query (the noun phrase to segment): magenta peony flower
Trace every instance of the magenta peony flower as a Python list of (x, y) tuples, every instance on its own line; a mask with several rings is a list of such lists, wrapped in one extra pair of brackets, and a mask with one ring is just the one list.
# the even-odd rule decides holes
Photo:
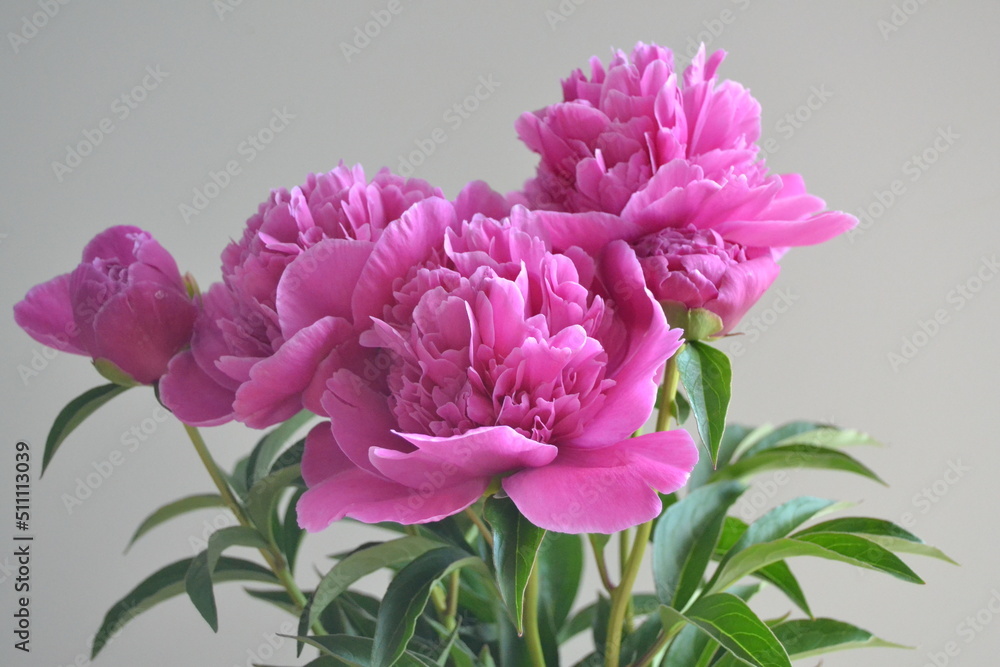
[[(298, 504), (300, 525), (314, 532), (347, 515), (365, 522), (394, 521), (408, 524), (439, 520), (474, 504), (496, 479), (525, 516), (539, 527), (564, 532), (613, 532), (653, 519), (662, 508), (657, 492), (670, 493), (684, 484), (698, 457), (691, 437), (682, 430), (630, 437), (650, 416), (665, 362), (680, 347), (679, 331), (669, 329), (664, 315), (644, 285), (642, 271), (633, 251), (624, 242), (612, 243), (596, 259), (574, 250), (560, 255), (549, 252), (543, 242), (504, 222), (480, 216), (464, 224), (449, 203), (430, 199), (411, 208), (376, 244), (354, 295), (355, 322), (364, 311), (373, 315), (372, 324), (360, 337), (361, 345), (376, 352), (375, 366), (382, 374), (368, 378), (348, 368), (332, 369), (321, 404), (332, 421), (315, 427), (308, 437), (301, 471), (309, 489)], [(514, 221), (531, 214), (519, 207), (510, 213)]]
[(115, 226), (97, 235), (84, 249), (81, 264), (73, 271), (36, 286), (14, 308), (15, 321), (34, 339), (58, 350), (92, 357), (101, 371), (116, 379), (123, 373), (138, 383), (151, 384), (166, 372), (169, 359), (190, 340), (196, 310), (173, 258), (149, 233), (133, 226)]
[(593, 212), (578, 214), (537, 211), (517, 223), (522, 230), (543, 240), (556, 251), (579, 250), (595, 256), (608, 244), (624, 241), (632, 247), (642, 268), (647, 287), (664, 308), (670, 325), (685, 330), (685, 339), (696, 340), (721, 336), (730, 333), (745, 314), (772, 284), (780, 270), (769, 248), (743, 246), (725, 240), (712, 229), (700, 230), (690, 225), (678, 228), (650, 229), (610, 214)]
[(590, 78), (578, 70), (563, 82), (564, 102), (522, 116), (515, 125), (521, 140), (541, 157), (536, 175), (515, 198), (534, 208), (571, 212), (596, 211), (619, 214), (622, 218), (658, 229), (691, 225), (699, 229), (713, 229), (728, 241), (748, 246), (781, 248), (823, 242), (854, 226), (857, 220), (841, 212), (823, 212), (824, 201), (807, 194), (799, 175), (769, 175), (763, 161), (757, 159), (761, 107), (745, 88), (731, 81), (716, 82), (716, 72), (726, 53), (717, 50), (707, 61), (703, 47), (679, 80), (670, 50), (639, 43), (630, 56), (618, 51), (606, 71), (598, 59), (592, 59)]
[[(320, 366), (363, 362), (368, 351), (360, 349), (351, 313), (351, 297), (361, 269), (385, 228), (418, 200), (443, 197), (441, 191), (418, 179), (405, 179), (383, 169), (368, 183), (360, 165), (348, 168), (342, 164), (327, 174), (311, 174), (304, 185), (289, 191), (276, 189), (248, 222), (242, 239), (229, 245), (223, 254), (223, 281), (212, 286), (205, 297), (190, 350), (175, 357), (161, 385), (161, 397), (184, 422), (196, 425), (220, 424), (235, 418), (255, 428), (264, 428), (287, 419), (305, 407), (319, 412), (325, 374), (315, 381)], [(505, 214), (509, 207), (504, 198), (477, 181), (461, 192), (454, 206), (468, 217), (481, 210)]]
[(682, 228), (669, 228), (641, 238), (632, 244), (643, 270), (647, 286), (664, 308), (671, 325), (685, 329), (685, 337), (690, 340), (720, 336), (729, 333), (770, 286), (778, 275), (779, 267), (768, 250), (763, 248), (748, 248), (725, 241), (713, 230), (701, 230), (689, 226)]

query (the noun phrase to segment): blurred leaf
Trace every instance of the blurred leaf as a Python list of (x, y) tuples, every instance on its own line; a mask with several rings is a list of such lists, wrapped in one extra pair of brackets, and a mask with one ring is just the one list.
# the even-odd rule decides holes
[(740, 479), (769, 470), (802, 468), (836, 470), (850, 472), (866, 477), (884, 485), (885, 483), (880, 477), (866, 466), (850, 456), (837, 450), (811, 445), (802, 445), (795, 444), (774, 447), (752, 455), (746, 455), (736, 462), (716, 472), (716, 479)]
[(797, 620), (787, 621), (774, 627), (773, 631), (791, 656), (796, 659), (811, 657), (840, 650), (860, 648), (909, 648), (904, 646), (879, 639), (867, 631), (847, 623), (827, 618), (819, 618), (808, 620)]
[[(337, 660), (336, 664), (358, 665), (362, 667), (369, 667), (373, 664), (372, 659), (374, 644), (374, 640), (364, 637), (359, 637), (342, 634), (334, 635), (289, 637), (313, 646), (329, 657)], [(428, 657), (404, 650), (395, 663), (395, 667), (436, 667), (436, 662)]]
[(520, 512), (511, 499), (505, 498), (489, 497), (484, 504), (484, 516), (492, 528), (494, 537), (493, 556), (499, 588), (504, 601), (512, 615), (516, 630), (519, 635), (523, 632), (523, 610), (525, 591), (530, 576), (534, 568), (537, 554), (546, 531), (531, 524)]
[(805, 534), (817, 532), (846, 533), (858, 534), (893, 552), (910, 553), (939, 559), (952, 564), (958, 564), (940, 550), (924, 543), (921, 539), (897, 525), (881, 519), (858, 517), (845, 517), (824, 522), (805, 529), (797, 534)]
[[(161, 602), (185, 591), (185, 577), (193, 558), (187, 558), (168, 565), (146, 578), (109, 610), (94, 638), (91, 654), (92, 661), (106, 644), (110, 637), (134, 617)], [(281, 584), (271, 571), (252, 562), (228, 557), (221, 557), (216, 566), (213, 579), (216, 583), (239, 580), (264, 582), (271, 584)]]
[(719, 350), (707, 344), (691, 340), (682, 348), (678, 358), (678, 368), (693, 411), (702, 441), (708, 449), (713, 465), (717, 462), (726, 421), (726, 416), (730, 399), (732, 378), (730, 362), (727, 356)]
[(776, 428), (769, 426), (760, 427), (754, 438), (747, 438), (746, 442), (740, 444), (738, 451), (740, 458), (751, 456), (783, 443), (786, 439), (808, 432), (828, 428), (835, 428), (825, 424), (809, 421), (797, 421), (784, 424)]
[(256, 482), (250, 489), (247, 495), (246, 505), (247, 513), (254, 524), (264, 535), (269, 542), (274, 542), (274, 522), (273, 518), (276, 507), (284, 491), (301, 477), (299, 464), (279, 470)]
[(298, 525), (297, 506), (298, 501), (305, 492), (305, 489), (299, 489), (291, 498), (285, 512), (284, 518), (276, 532), (276, 543), (286, 560), (289, 570), (293, 573), (297, 557), (298, 551), (305, 533)]
[(676, 608), (683, 608), (697, 589), (710, 561), (721, 531), (726, 512), (746, 489), (743, 484), (736, 482), (709, 484), (694, 490), (683, 499), (668, 508), (661, 516), (654, 529), (652, 563), (657, 595), (660, 601)]
[(854, 535), (831, 533), (816, 533), (793, 538), (784, 538), (748, 547), (732, 556), (726, 564), (719, 567), (716, 574), (706, 592), (711, 593), (723, 590), (744, 577), (757, 571), (763, 567), (790, 557), (811, 556), (842, 562), (856, 566), (883, 572), (912, 583), (923, 583), (921, 579), (895, 555), (872, 541)]
[(737, 424), (729, 424), (725, 429), (715, 466), (709, 457), (700, 457), (689, 479), (687, 487), (689, 491), (693, 490), (708, 483), (717, 469), (728, 465), (737, 447), (751, 432), (750, 428)]
[(64, 441), (81, 423), (98, 409), (113, 398), (126, 391), (129, 387), (111, 383), (90, 389), (72, 400), (59, 412), (48, 434), (43, 454), (40, 478), (44, 474), (55, 453)]
[(255, 483), (267, 476), (274, 460), (280, 450), (299, 429), (316, 416), (308, 410), (303, 410), (263, 436), (256, 445), (248, 456), (245, 477), (245, 487), (249, 489), (253, 487)]
[(548, 621), (551, 632), (556, 635), (564, 625), (574, 604), (581, 581), (584, 564), (584, 551), (581, 535), (546, 532), (538, 554), (540, 616)]
[(185, 513), (212, 507), (226, 507), (224, 500), (217, 494), (198, 494), (179, 499), (161, 507), (148, 516), (135, 531), (126, 548), (126, 553), (136, 541), (152, 529), (169, 520)]

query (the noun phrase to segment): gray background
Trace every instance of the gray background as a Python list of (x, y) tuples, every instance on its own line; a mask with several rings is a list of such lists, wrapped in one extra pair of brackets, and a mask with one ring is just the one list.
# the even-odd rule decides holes
[[(559, 99), (559, 80), (590, 57), (645, 39), (685, 52), (700, 38), (731, 53), (721, 73), (750, 87), (763, 106), (772, 169), (804, 173), (809, 187), (836, 208), (869, 214), (862, 233), (787, 255), (779, 281), (747, 319), (735, 355), (734, 417), (749, 423), (805, 418), (829, 420), (873, 433), (889, 446), (857, 453), (889, 482), (889, 489), (844, 475), (795, 473), (785, 485), (767, 476), (748, 498), (771, 504), (802, 493), (857, 501), (859, 512), (903, 522), (963, 563), (959, 568), (924, 559), (915, 563), (929, 585), (921, 587), (826, 562), (793, 562), (817, 614), (851, 620), (892, 641), (918, 646), (915, 652), (876, 650), (827, 656), (824, 666), (924, 665), (935, 664), (995, 665), (1000, 639), (993, 609), (1000, 609), (996, 420), (996, 327), (1000, 284), (993, 261), (1000, 239), (996, 228), (998, 4), (986, 1), (680, 2), (401, 2), (401, 12), (349, 61), (341, 49), (386, 3), (307, 3), (211, 2), (68, 2), (43, 21), (41, 2), (15, 0), (0, 9), (3, 120), (0, 236), (2, 357), (3, 471), (12, 470), (14, 441), (25, 438), (39, 457), (48, 426), (65, 402), (100, 381), (83, 358), (60, 354), (50, 358), (11, 321), (10, 309), (29, 287), (76, 265), (83, 243), (108, 225), (128, 223), (149, 229), (204, 286), (217, 278), (220, 251), (272, 187), (292, 186), (342, 160), (393, 168), (438, 126), (448, 137), (415, 171), (453, 196), (467, 179), (482, 178), (507, 192), (531, 174), (536, 159), (515, 140), (516, 115)], [(217, 515), (209, 510), (160, 529), (122, 555), (129, 536), (145, 514), (167, 501), (211, 486), (178, 425), (159, 421), (150, 392), (130, 391), (76, 432), (33, 491), (32, 654), (11, 651), (12, 580), (0, 570), (2, 664), (60, 666), (85, 663), (88, 641), (109, 604), (159, 566), (187, 555)], [(97, 665), (247, 665), (251, 652), (268, 659), (267, 639), (286, 618), (228, 584), (218, 593), (222, 629), (215, 637), (185, 599), (173, 600), (139, 618), (117, 638)], [(357, 544), (365, 531), (344, 523), (308, 540), (301, 571), (306, 582), (325, 554)], [(107, 118), (113, 129), (76, 168), (58, 178), (51, 165)], [(208, 430), (209, 444), (222, 462), (233, 462), (254, 436), (239, 426)], [(232, 159), (241, 172), (188, 222), (179, 211)], [(481, 75), (500, 84), (458, 128), (444, 119), (447, 109), (474, 92)], [(251, 162), (240, 143), (266, 126), (277, 108), (295, 116)], [(121, 97), (143, 82), (147, 66), (167, 74), (124, 118)], [(118, 449), (124, 461), (94, 489), (77, 488)], [(150, 432), (131, 452), (121, 439), (133, 426)], [(894, 368), (887, 355), (901, 352), (907, 339), (917, 353)], [(767, 613), (783, 613), (790, 605), (775, 596), (762, 598)], [(13, 498), (11, 473), (0, 476), (2, 508)], [(295, 665), (287, 641), (269, 663)], [(5, 509), (0, 542), (10, 546), (9, 512)], [(738, 508), (747, 519), (762, 513), (751, 504)], [(91, 494), (69, 511), (65, 497)], [(11, 546), (1, 547), (0, 563), (8, 565)], [(782, 293), (792, 305), (775, 307)]]

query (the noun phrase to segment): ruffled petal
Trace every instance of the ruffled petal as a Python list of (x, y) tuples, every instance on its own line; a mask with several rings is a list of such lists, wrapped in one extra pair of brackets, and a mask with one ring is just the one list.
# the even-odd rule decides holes
[(697, 448), (687, 431), (675, 430), (632, 438), (602, 449), (582, 450), (564, 447), (555, 461), (547, 466), (525, 470), (503, 479), (503, 487), (525, 517), (536, 526), (557, 532), (610, 534), (654, 519), (661, 511), (662, 505), (657, 493), (671, 493), (685, 484), (698, 458)]

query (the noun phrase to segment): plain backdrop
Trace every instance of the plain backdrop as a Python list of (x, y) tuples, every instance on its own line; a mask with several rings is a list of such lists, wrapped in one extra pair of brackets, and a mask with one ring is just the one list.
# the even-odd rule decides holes
[[(75, 266), (84, 243), (106, 226), (131, 223), (151, 231), (205, 287), (218, 277), (220, 252), (273, 187), (291, 187), (340, 162), (408, 169), (454, 195), (466, 181), (481, 177), (503, 192), (515, 189), (532, 173), (536, 159), (513, 134), (516, 116), (560, 99), (560, 79), (589, 59), (644, 40), (672, 47), (685, 62), (699, 40), (730, 52), (721, 73), (748, 86), (763, 106), (769, 165), (778, 172), (799, 172), (829, 206), (862, 215), (862, 228), (850, 237), (787, 254), (778, 281), (742, 325), (744, 336), (726, 343), (734, 362), (733, 419), (752, 424), (810, 418), (863, 429), (887, 445), (855, 452), (890, 484), (886, 487), (842, 474), (794, 472), (783, 484), (766, 475), (737, 511), (750, 520), (775, 503), (802, 493), (857, 502), (856, 512), (902, 522), (962, 564), (909, 559), (928, 584), (917, 586), (828, 562), (793, 561), (816, 614), (849, 620), (915, 651), (868, 650), (824, 657), (826, 667), (994, 665), (1000, 648), (997, 407), (997, 271), (998, 39), (1000, 4), (984, 1), (907, 0), (640, 2), (573, 0), (534, 2), (396, 2), (333, 3), (232, 0), (155, 3), (8, 0), (0, 10), (2, 98), (0, 202), (2, 458), (0, 480), (0, 664), (51, 667), (86, 664), (89, 641), (108, 607), (155, 568), (189, 555), (223, 515), (207, 510), (157, 530), (123, 553), (139, 520), (167, 501), (211, 487), (179, 425), (163, 419), (149, 391), (130, 390), (71, 435), (43, 480), (36, 477), (46, 432), (62, 405), (101, 381), (84, 358), (46, 352), (13, 324), (10, 307), (33, 285)], [(281, 612), (247, 598), (236, 584), (218, 589), (221, 629), (215, 635), (184, 598), (173, 599), (134, 620), (95, 663), (101, 666), (303, 664), (275, 633), (292, 629)], [(36, 454), (32, 494), (31, 655), (12, 650), (13, 445), (27, 440)], [(305, 584), (330, 565), (324, 555), (354, 546), (375, 533), (342, 523), (307, 540), (299, 571)], [(226, 466), (246, 451), (256, 436), (237, 425), (206, 430), (210, 448)], [(762, 597), (763, 612), (779, 615), (791, 607), (778, 596)], [(590, 577), (580, 599), (592, 599), (598, 584)]]

